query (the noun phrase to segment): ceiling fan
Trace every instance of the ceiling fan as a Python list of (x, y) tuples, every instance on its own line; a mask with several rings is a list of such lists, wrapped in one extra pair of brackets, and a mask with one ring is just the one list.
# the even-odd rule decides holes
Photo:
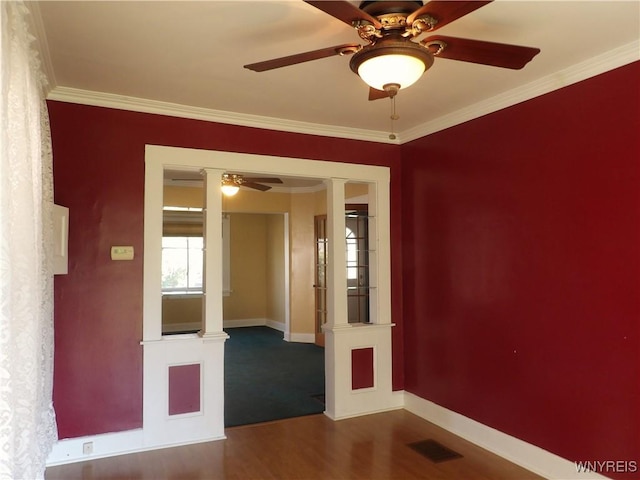
[[(240, 186), (261, 191), (269, 191), (272, 187), (268, 185), (263, 185), (264, 183), (281, 184), (284, 182), (279, 178), (269, 177), (247, 177), (241, 174), (223, 173), (221, 182), (223, 194), (224, 193), (229, 196), (233, 195), (238, 192)], [(184, 181), (203, 182), (203, 179), (199, 178), (172, 178), (173, 181), (186, 182)]]
[(281, 179), (269, 177), (246, 177), (240, 174), (234, 174), (226, 173), (222, 175), (222, 180), (223, 192), (225, 186), (234, 187), (238, 188), (241, 186), (261, 191), (269, 191), (272, 187), (267, 185), (263, 185), (264, 183), (281, 184), (283, 183)]
[(405, 88), (416, 82), (433, 63), (435, 57), (513, 69), (522, 69), (540, 50), (535, 48), (438, 35), (430, 35), (418, 42), (411, 39), (434, 31), (488, 4), (493, 0), (483, 1), (432, 0), (425, 4), (421, 1), (362, 1), (358, 7), (348, 1), (303, 0), (308, 4), (355, 28), (361, 39), (365, 41), (366, 45), (355, 43), (339, 45), (243, 66), (257, 72), (261, 72), (336, 55), (351, 55), (350, 68), (370, 86), (369, 100), (395, 96), (400, 89)]

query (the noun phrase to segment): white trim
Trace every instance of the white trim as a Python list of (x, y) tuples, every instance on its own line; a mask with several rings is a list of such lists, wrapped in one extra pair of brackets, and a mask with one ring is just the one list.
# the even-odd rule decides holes
[(404, 131), (399, 134), (401, 144), (405, 143), (497, 111), (556, 90), (636, 61), (640, 59), (640, 40), (638, 40), (555, 73), (541, 78), (530, 83), (503, 93)]
[(574, 462), (567, 460), (536, 446), (502, 432), (410, 393), (405, 391), (404, 396), (405, 409), (442, 428), (502, 457), (507, 460), (548, 479), (567, 480), (594, 480), (608, 478), (596, 473), (578, 473)]
[[(51, 100), (147, 113), (164, 115), (273, 130), (359, 140), (391, 144), (403, 144), (430, 134), (559, 89), (628, 64), (640, 59), (640, 39), (519, 87), (396, 134), (397, 140), (389, 140), (387, 131), (377, 131), (310, 123), (189, 106), (166, 102), (59, 86), (55, 86), (52, 70), (49, 79), (53, 87), (46, 98)], [(45, 62), (48, 72), (50, 63), (46, 57)], [(47, 37), (39, 35), (40, 39)]]
[(280, 322), (269, 319), (267, 319), (266, 322), (266, 326), (267, 326), (275, 330), (285, 333), (287, 332), (286, 327), (286, 323), (284, 322)]
[[(287, 332), (285, 323), (263, 318), (252, 318), (250, 319), (226, 320), (224, 322), (224, 328), (228, 329), (260, 326), (264, 326), (278, 331), (283, 332), (283, 340), (288, 342), (305, 343), (315, 343), (315, 334), (311, 333), (295, 333)], [(232, 331), (229, 335), (233, 335)]]
[(46, 97), (51, 100), (132, 111), (208, 121), (212, 122), (288, 132), (368, 141), (382, 143), (399, 143), (388, 139), (388, 131), (377, 131), (289, 120), (270, 117), (238, 113), (199, 107), (189, 106), (167, 102), (85, 90), (60, 86), (55, 86)]
[(315, 334), (311, 333), (291, 333), (285, 336), (285, 341), (297, 343), (315, 343)]
[(241, 328), (245, 327), (266, 326), (268, 321), (266, 318), (250, 318), (246, 319), (236, 319), (224, 320), (223, 323), (224, 328)]
[[(326, 411), (335, 419), (345, 415), (361, 415), (395, 407), (391, 381), (392, 360), (391, 347), (390, 270), (389, 245), (390, 228), (389, 221), (389, 195), (390, 167), (229, 152), (146, 145), (145, 152), (145, 268), (144, 327), (161, 317), (147, 318), (147, 314), (160, 307), (147, 308), (146, 302), (160, 302), (152, 292), (146, 292), (147, 288), (159, 288), (159, 278), (160, 250), (157, 242), (147, 240), (148, 232), (161, 231), (161, 202), (163, 169), (198, 171), (204, 168), (207, 172), (207, 181), (212, 174), (230, 169), (259, 174), (290, 176), (318, 179), (331, 179), (331, 183), (342, 187), (333, 189), (337, 201), (327, 202), (333, 217), (344, 220), (344, 184), (348, 182), (366, 183), (370, 185), (369, 208), (377, 217), (374, 225), (377, 255), (373, 261), (377, 261), (379, 273), (375, 308), (379, 310), (376, 320), (378, 325), (358, 329), (345, 325), (346, 329), (358, 333), (356, 336), (334, 330), (328, 331), (325, 350)], [(156, 431), (161, 440), (166, 440), (169, 430), (155, 425), (160, 411), (167, 409), (157, 402), (151, 403), (165, 387), (157, 365), (167, 361), (168, 355), (194, 355), (197, 342), (192, 341), (192, 350), (183, 350), (180, 342), (168, 342), (168, 336), (157, 342), (145, 342), (144, 379), (144, 410), (144, 426)], [(376, 345), (378, 371), (376, 391), (357, 394), (358, 403), (351, 393), (350, 361), (346, 360), (351, 344), (359, 344), (363, 341)], [(223, 416), (222, 402), (224, 389), (222, 383), (224, 332), (218, 334), (212, 329), (212, 334), (221, 340), (208, 358), (220, 360), (204, 364), (208, 381), (205, 387), (203, 410), (218, 428)], [(222, 208), (221, 202), (213, 202), (214, 190), (207, 193), (207, 219)], [(342, 229), (335, 229), (336, 245), (344, 241), (344, 222)], [(207, 247), (215, 261), (217, 252), (222, 252), (221, 247), (212, 249), (207, 241)], [(207, 393), (208, 382), (213, 379), (221, 384)], [(207, 279), (214, 274), (216, 267), (214, 262), (213, 271), (207, 271)], [(340, 289), (339, 294), (346, 296), (346, 287)], [(338, 283), (333, 283), (333, 291), (339, 288)], [(148, 337), (145, 330), (144, 340), (155, 340)], [(207, 281), (206, 294), (211, 293)], [(342, 317), (346, 317), (346, 303)], [(181, 434), (189, 434), (185, 427)], [(155, 204), (152, 209), (146, 202)], [(207, 409), (207, 402), (211, 402), (211, 407)], [(334, 240), (329, 234), (329, 243)], [(208, 331), (203, 340), (209, 337)]]
[(290, 233), (289, 219), (289, 212), (283, 212), (283, 224), (284, 228), (283, 235), (284, 261), (283, 269), (284, 267), (284, 296), (283, 300), (285, 308), (283, 313), (285, 314), (283, 331), (285, 332), (285, 336), (290, 335), (291, 325), (291, 318), (290, 277), (290, 241), (289, 237)]
[[(132, 430), (59, 440), (54, 445), (46, 463), (47, 467), (103, 458), (164, 448), (188, 445), (205, 441), (225, 440), (226, 436), (206, 438), (192, 441), (169, 443), (160, 446), (146, 442), (144, 433), (142, 429)], [(93, 454), (83, 454), (83, 447), (84, 443), (93, 443)]]

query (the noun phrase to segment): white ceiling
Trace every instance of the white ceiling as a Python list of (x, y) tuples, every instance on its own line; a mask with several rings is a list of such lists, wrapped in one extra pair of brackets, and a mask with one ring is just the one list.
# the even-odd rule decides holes
[[(51, 86), (51, 99), (153, 112), (260, 127), (389, 142), (390, 100), (367, 101), (368, 88), (348, 67), (348, 58), (338, 56), (260, 73), (245, 70), (242, 65), (335, 45), (360, 41), (356, 32), (344, 23), (301, 1), (228, 1), (107, 1), (48, 1), (32, 3), (37, 33)], [(394, 142), (404, 142), (640, 59), (640, 1), (530, 1), (498, 0), (438, 30), (439, 34), (541, 48), (541, 52), (521, 71), (439, 59), (416, 85), (401, 91), (396, 100), (400, 118), (394, 127), (400, 138)]]

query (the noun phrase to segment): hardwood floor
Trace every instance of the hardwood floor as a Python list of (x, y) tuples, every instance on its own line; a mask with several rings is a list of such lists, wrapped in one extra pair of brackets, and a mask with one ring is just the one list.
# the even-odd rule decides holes
[[(322, 414), (226, 429), (227, 439), (219, 441), (125, 455), (48, 468), (45, 474), (45, 480), (99, 479), (128, 480), (192, 479), (197, 480), (220, 479), (296, 479), (345, 479), (379, 480), (400, 479), (476, 480), (525, 480), (542, 478), (464, 440), (404, 410), (388, 412), (334, 422)], [(462, 458), (435, 463), (410, 448), (407, 444), (432, 439), (462, 455)]]

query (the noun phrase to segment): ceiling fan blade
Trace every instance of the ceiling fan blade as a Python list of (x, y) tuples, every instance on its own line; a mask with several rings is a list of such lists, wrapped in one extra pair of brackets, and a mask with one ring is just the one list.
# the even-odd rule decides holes
[(288, 56), (251, 64), (243, 67), (256, 72), (261, 72), (274, 69), (297, 64), (343, 54), (348, 53), (353, 53), (362, 47), (358, 44), (346, 44), (340, 45)]
[(512, 69), (522, 69), (541, 50), (536, 48), (490, 42), (443, 36), (431, 36), (419, 42), (431, 50), (440, 48), (440, 42), (444, 42), (444, 46), (439, 53), (432, 52), (438, 58), (443, 58)]
[(379, 20), (360, 9), (353, 4), (347, 1), (330, 1), (324, 0), (316, 1), (304, 0), (307, 4), (311, 5), (351, 26), (356, 22), (363, 20), (368, 22), (375, 26), (375, 28), (382, 28), (382, 25)]
[(383, 98), (388, 98), (389, 96), (388, 92), (382, 90), (378, 90), (370, 87), (368, 100), (371, 101)]
[(484, 1), (462, 1), (440, 0), (434, 0), (427, 3), (412, 13), (407, 18), (407, 23), (412, 24), (415, 19), (423, 15), (429, 15), (437, 20), (437, 23), (431, 31), (434, 31), (492, 2), (492, 0)]
[(266, 185), (262, 185), (258, 183), (250, 182), (243, 182), (240, 186), (251, 188), (256, 190), (265, 191), (270, 190), (272, 187)]
[(246, 182), (253, 183), (257, 182), (262, 183), (271, 183), (282, 184), (283, 182), (282, 180), (278, 178), (268, 177), (243, 177), (243, 184), (246, 184)]

